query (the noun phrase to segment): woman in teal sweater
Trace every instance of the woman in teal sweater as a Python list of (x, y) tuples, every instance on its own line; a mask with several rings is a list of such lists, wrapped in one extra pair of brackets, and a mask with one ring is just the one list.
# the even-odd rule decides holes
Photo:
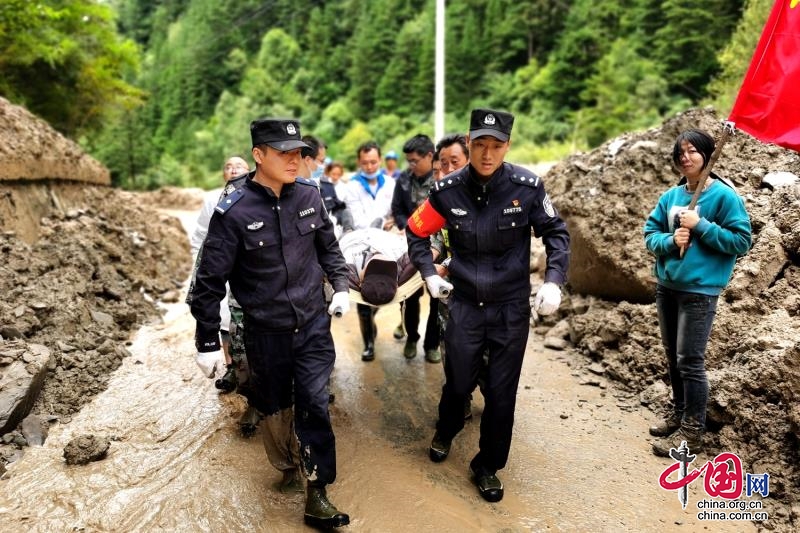
[[(663, 194), (645, 223), (644, 232), (646, 248), (657, 257), (653, 272), (657, 279), (656, 299), (662, 342), (666, 352), (673, 395), (674, 411), (666, 420), (650, 429), (651, 434), (661, 438), (652, 443), (655, 455), (668, 456), (670, 448), (679, 448), (680, 442), (686, 440), (691, 452), (701, 452), (708, 396), (708, 384), (705, 367), (705, 352), (716, 310), (718, 297), (729, 281), (737, 258), (751, 248), (751, 230), (750, 221), (742, 200), (730, 184), (713, 173), (709, 174), (694, 210), (688, 210), (689, 203), (714, 149), (714, 139), (702, 130), (683, 131), (677, 138), (673, 150), (673, 162), (683, 175), (680, 183)], [(681, 248), (686, 248), (682, 258)]]

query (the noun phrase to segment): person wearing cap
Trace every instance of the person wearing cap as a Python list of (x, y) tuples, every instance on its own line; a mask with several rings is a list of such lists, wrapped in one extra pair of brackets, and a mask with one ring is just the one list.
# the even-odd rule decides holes
[[(530, 256), (531, 230), (543, 240), (547, 253), (545, 281), (534, 299), (534, 311), (543, 315), (555, 313), (561, 301), (560, 286), (566, 281), (569, 259), (569, 236), (565, 223), (558, 215), (539, 177), (522, 167), (504, 162), (509, 146), (514, 117), (509, 113), (487, 109), (474, 109), (471, 114), (468, 139), (470, 158), (468, 165), (437, 182), (429, 197), (414, 213), (408, 222), (409, 255), (425, 280), (431, 295), (435, 297), (450, 294), (449, 306), (450, 316), (445, 329), (445, 380), (438, 409), (439, 417), (429, 451), (431, 461), (440, 462), (447, 458), (454, 438), (464, 427), (464, 401), (475, 387), (485, 351), (488, 351), (488, 366), (483, 393), (485, 401), (477, 453), (470, 462), (472, 478), (481, 496), (489, 502), (501, 501), (505, 492), (496, 472), (505, 467), (510, 451), (516, 396), (529, 329), (530, 313)], [(450, 244), (449, 283), (437, 274), (430, 250), (430, 236), (443, 228), (447, 228)]]
[[(433, 142), (427, 135), (417, 134), (404, 144), (403, 151), (409, 168), (397, 179), (392, 202), (392, 214), (398, 230), (405, 231), (409, 218), (416, 208), (426, 200), (435, 181), (433, 169), (433, 155), (435, 148)], [(420, 338), (418, 327), (420, 319), (420, 301), (424, 291), (422, 287), (415, 294), (405, 300), (403, 307), (403, 320), (407, 334), (407, 338), (403, 352), (405, 359), (413, 359), (417, 354), (417, 344)], [(438, 302), (437, 298), (430, 298), (428, 315), (423, 342), (425, 360), (431, 363), (441, 362), (439, 347)]]
[(399, 178), (402, 173), (398, 166), (398, 155), (395, 151), (391, 150), (386, 154), (384, 161), (385, 163), (385, 171), (387, 175), (395, 179)]
[[(327, 498), (326, 486), (334, 482), (336, 477), (335, 439), (328, 409), (328, 382), (336, 356), (330, 329), (331, 314), (345, 314), (349, 309), (347, 268), (315, 182), (296, 177), (302, 162), (300, 152), (306, 145), (301, 139), (299, 123), (295, 120), (267, 118), (253, 121), (250, 126), (253, 158), (257, 167), (246, 178), (242, 186), (220, 201), (211, 220), (194, 287), (191, 310), (197, 322), (195, 341), (199, 354), (219, 351), (219, 302), (225, 294), (225, 282), (229, 281), (232, 292), (242, 308), (247, 331), (245, 346), (252, 393), (248, 399), (268, 418), (294, 405), (294, 426), (299, 446), (302, 470), (308, 480), (304, 521), (313, 527), (330, 528), (349, 524), (349, 516), (337, 510)], [(326, 304), (323, 288), (324, 275), (335, 290), (330, 305)]]
[[(358, 170), (348, 183), (344, 200), (353, 218), (353, 229), (373, 228), (386, 229), (391, 225), (391, 205), (395, 184), (395, 180), (388, 177), (381, 168), (381, 154), (379, 145), (372, 140), (359, 146), (357, 150)], [(375, 357), (375, 340), (377, 329), (374, 318), (377, 308), (359, 303), (357, 309), (364, 348), (361, 357), (363, 361), (372, 361)]]

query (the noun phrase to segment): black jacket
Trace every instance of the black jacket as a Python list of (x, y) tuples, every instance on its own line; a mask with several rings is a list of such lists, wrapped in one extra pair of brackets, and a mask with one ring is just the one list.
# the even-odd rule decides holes
[(472, 175), (471, 164), (436, 183), (427, 202), (416, 211), (409, 220), (407, 235), (411, 259), (424, 278), (436, 274), (431, 257), (429, 236), (443, 227), (447, 229), (452, 259), (448, 267), (455, 297), (477, 304), (530, 299), (530, 259), (531, 227), (537, 237), (541, 237), (548, 253), (545, 280), (561, 285), (566, 281), (569, 259), (569, 235), (564, 221), (559, 217), (538, 176), (521, 167), (505, 162), (485, 185)]
[(222, 199), (210, 223), (194, 285), (191, 311), (197, 322), (196, 342), (199, 351), (211, 351), (218, 349), (219, 303), (225, 294), (225, 282), (229, 280), (232, 293), (244, 311), (248, 327), (255, 327), (259, 330), (281, 332), (301, 328), (320, 312), (324, 312), (326, 304), (323, 292), (323, 278), (326, 274), (336, 292), (348, 290), (346, 266), (316, 184), (300, 178), (292, 184), (284, 185), (280, 197), (253, 181), (253, 171), (241, 187)]
[(391, 208), (395, 223), (399, 230), (403, 230), (407, 227), (408, 219), (414, 211), (427, 197), (435, 182), (432, 171), (421, 178), (416, 177), (410, 170), (406, 170), (397, 179), (392, 198)]

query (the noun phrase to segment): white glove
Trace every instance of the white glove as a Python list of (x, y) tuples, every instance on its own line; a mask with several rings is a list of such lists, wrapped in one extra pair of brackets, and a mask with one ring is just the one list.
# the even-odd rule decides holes
[(446, 298), (453, 289), (453, 285), (446, 281), (440, 275), (433, 275), (425, 278), (429, 293), (434, 298)]
[(348, 292), (337, 292), (333, 294), (328, 310), (328, 314), (340, 317), (347, 313), (350, 309), (349, 294)]
[(546, 282), (541, 287), (537, 293), (534, 300), (533, 310), (540, 315), (549, 315), (557, 311), (561, 301), (561, 291), (559, 286), (552, 282)]
[(209, 352), (198, 352), (195, 360), (203, 375), (208, 378), (213, 378), (216, 372), (222, 375), (225, 371), (226, 365), (224, 356), (221, 350)]

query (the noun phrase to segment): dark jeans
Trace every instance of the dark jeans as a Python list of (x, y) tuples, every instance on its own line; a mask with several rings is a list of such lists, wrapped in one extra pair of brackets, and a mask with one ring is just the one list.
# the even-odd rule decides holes
[[(404, 301), (404, 322), (408, 337), (408, 342), (416, 342), (421, 338), (418, 329), (420, 318), (420, 301), (425, 289), (421, 287), (418, 291)], [(440, 334), (438, 319), (438, 299), (431, 297), (429, 303), (429, 312), (427, 320), (423, 345), (424, 350), (433, 350), (439, 348)]]
[(314, 475), (320, 484), (334, 483), (336, 471), (335, 439), (328, 410), (329, 400), (328, 384), (335, 358), (334, 344), (330, 331), (330, 316), (325, 312), (321, 312), (307, 325), (295, 332), (263, 332), (250, 325), (245, 314), (245, 346), (249, 370), (249, 382), (251, 393), (247, 398), (257, 409), (266, 415), (271, 415), (294, 405), (295, 431), (300, 444), (302, 466), (307, 477)]
[(445, 333), (446, 354), (445, 365), (445, 380), (439, 405), (439, 418), (436, 429), (444, 440), (451, 440), (464, 426), (464, 403), (475, 388), (481, 370), (484, 366), (484, 354), (488, 351), (485, 386), (482, 390), (485, 400), (485, 408), (481, 418), (479, 448), (475, 463), (490, 473), (494, 473), (506, 465), (510, 449), (518, 384), (529, 331), (530, 306), (527, 300), (497, 304), (475, 305), (451, 297), (450, 314)]
[(718, 297), (674, 290), (657, 285), (656, 300), (662, 341), (667, 357), (675, 411), (682, 419), (683, 424), (695, 428), (704, 429), (708, 396), (708, 383), (705, 366), (705, 352), (716, 310)]

